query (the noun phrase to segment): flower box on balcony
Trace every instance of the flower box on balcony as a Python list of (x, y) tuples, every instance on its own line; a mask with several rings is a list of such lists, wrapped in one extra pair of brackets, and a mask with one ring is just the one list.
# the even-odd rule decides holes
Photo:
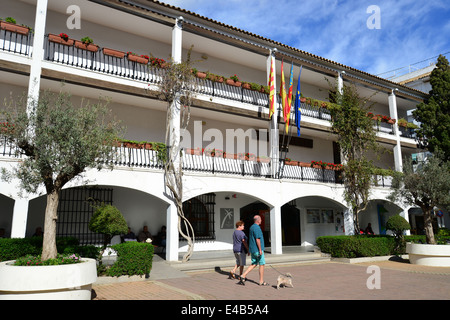
[(145, 56), (139, 56), (135, 54), (129, 52), (127, 55), (128, 60), (142, 64), (148, 64), (149, 60), (149, 58)]
[(264, 163), (268, 163), (270, 162), (270, 158), (268, 157), (257, 157), (257, 162)]
[(238, 81), (234, 81), (233, 79), (227, 79), (226, 82), (228, 85), (237, 86), (235, 87), (239, 87), (243, 84), (242, 83)]
[(98, 50), (98, 46), (94, 44), (90, 43), (83, 43), (82, 41), (76, 40), (75, 40), (74, 44), (76, 48), (93, 52), (97, 52)]
[(103, 54), (114, 57), (122, 59), (125, 55), (125, 52), (113, 49), (105, 48), (103, 48)]
[(74, 44), (74, 40), (67, 37), (67, 38), (62, 37), (61, 35), (49, 34), (48, 37), (49, 41), (60, 44), (68, 46), (73, 46)]
[(27, 36), (29, 33), (29, 28), (25, 26), (21, 26), (16, 24), (4, 21), (0, 21), (0, 27), (2, 30), (6, 30), (12, 32)]
[(298, 166), (298, 161), (295, 161), (291, 160), (289, 161), (285, 161), (285, 165), (296, 166)]

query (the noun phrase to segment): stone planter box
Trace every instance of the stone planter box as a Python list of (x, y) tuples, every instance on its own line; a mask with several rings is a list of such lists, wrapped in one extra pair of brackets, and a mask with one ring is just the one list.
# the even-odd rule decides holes
[(82, 258), (82, 263), (51, 266), (14, 266), (12, 261), (0, 262), (0, 300), (90, 300), (92, 284), (97, 281), (96, 259)]
[(450, 267), (450, 245), (436, 245), (422, 244), (406, 243), (406, 251), (409, 255), (410, 263), (420, 265), (432, 266), (445, 267)]

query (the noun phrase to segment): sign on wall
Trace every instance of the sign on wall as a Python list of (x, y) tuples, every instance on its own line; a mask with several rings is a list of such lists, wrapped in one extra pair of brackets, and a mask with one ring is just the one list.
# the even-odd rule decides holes
[(233, 229), (234, 227), (234, 208), (221, 208), (220, 211), (220, 228), (223, 229)]

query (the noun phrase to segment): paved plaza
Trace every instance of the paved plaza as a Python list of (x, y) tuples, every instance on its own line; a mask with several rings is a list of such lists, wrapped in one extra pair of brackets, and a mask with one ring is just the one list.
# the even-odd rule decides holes
[[(228, 278), (232, 263), (224, 264), (223, 260), (219, 260), (203, 270), (180, 271), (162, 259), (156, 256), (150, 278), (138, 277), (106, 280), (101, 278), (93, 287), (95, 295), (94, 300), (180, 300), (193, 301), (218, 300), (239, 302), (240, 301), (258, 301), (281, 300), (285, 301), (308, 300), (426, 300), (430, 301), (450, 299), (450, 268), (411, 265), (405, 259), (380, 261), (376, 260), (359, 263), (346, 263), (331, 259), (307, 260), (300, 262), (278, 263), (274, 261), (265, 266), (265, 280), (271, 285), (264, 287), (258, 286), (258, 268), (249, 273), (245, 287), (236, 280)], [(277, 276), (289, 272), (293, 277), (293, 288), (276, 288)]]

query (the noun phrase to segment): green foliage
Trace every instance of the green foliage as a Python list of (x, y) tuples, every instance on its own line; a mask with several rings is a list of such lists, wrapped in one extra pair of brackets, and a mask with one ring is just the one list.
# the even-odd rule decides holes
[(151, 270), (154, 248), (152, 244), (147, 243), (129, 242), (115, 245), (110, 248), (114, 249), (117, 253), (117, 261), (105, 272), (109, 276), (114, 276), (118, 277), (124, 275), (142, 275), (149, 274)]
[(427, 148), (432, 152), (439, 150), (444, 151), (444, 159), (450, 162), (450, 68), (448, 60), (444, 56), (440, 55), (437, 61), (436, 67), (432, 72), (430, 78), (432, 89), (424, 102), (419, 104), (413, 114), (416, 120), (421, 124), (419, 129), (416, 131), (419, 138), (419, 142), (422, 146)]
[[(16, 260), (21, 257), (30, 256), (38, 257), (42, 249), (43, 237), (33, 237), (31, 238), (25, 238), (21, 239), (15, 238), (14, 239), (6, 238), (0, 239), (0, 261)], [(92, 246), (80, 246), (78, 240), (72, 237), (65, 238), (56, 238), (57, 251), (66, 256), (73, 254), (76, 254), (82, 257), (91, 258), (97, 258), (99, 252), (99, 248)]]
[(103, 204), (97, 207), (89, 223), (89, 228), (91, 231), (101, 233), (105, 235), (105, 247), (113, 236), (121, 234), (126, 234), (128, 231), (128, 227), (126, 222), (121, 212), (114, 206), (110, 205)]
[(19, 178), (23, 190), (30, 193), (36, 192), (39, 187), (44, 183), (48, 195), (56, 190), (61, 190), (66, 183), (81, 174), (88, 168), (102, 169), (106, 165), (111, 168), (116, 156), (112, 147), (117, 137), (121, 137), (123, 128), (120, 127), (118, 122), (112, 119), (110, 112), (102, 102), (91, 105), (73, 106), (70, 95), (63, 93), (57, 95), (49, 92), (42, 92), (38, 101), (32, 102), (34, 109), (27, 114), (27, 100), (11, 101), (6, 107), (5, 113), (6, 123), (14, 124), (14, 130), (1, 130), (0, 134), (21, 149), (26, 156), (18, 167), (3, 178), (11, 178), (11, 174)]
[(351, 86), (344, 86), (341, 94), (337, 87), (330, 91), (331, 100), (337, 102), (328, 104), (327, 108), (330, 109), (332, 132), (337, 135), (337, 139), (343, 159), (346, 164), (344, 167), (344, 196), (347, 202), (352, 209), (354, 217), (355, 227), (355, 233), (359, 234), (359, 212), (365, 209), (369, 201), (369, 195), (374, 168), (373, 163), (366, 158), (366, 153), (379, 150), (376, 141), (376, 133), (371, 119), (367, 116), (370, 106), (368, 103), (370, 99), (364, 99), (359, 96), (355, 87)]
[(93, 39), (92, 39), (89, 37), (83, 37), (82, 39), (81, 37), (81, 42), (85, 44), (89, 44), (93, 43)]
[(411, 159), (406, 159), (403, 164), (403, 174), (394, 175), (391, 194), (388, 197), (389, 200), (402, 203), (408, 205), (413, 205), (418, 206), (422, 209), (425, 219), (425, 230), (427, 237), (427, 243), (435, 244), (431, 216), (434, 206), (450, 207), (450, 161), (443, 161), (441, 153), (437, 152), (434, 156), (428, 159), (423, 165), (419, 166), (414, 170)]
[(372, 257), (375, 256), (383, 256), (395, 254), (399, 254), (395, 250), (396, 245), (394, 237), (371, 235), (359, 235), (355, 236), (325, 236), (316, 238), (316, 242), (320, 249), (324, 253), (329, 253), (332, 257), (341, 258)]
[(404, 231), (409, 230), (410, 230), (410, 225), (408, 221), (404, 218), (399, 215), (390, 216), (386, 223), (386, 229), (392, 231), (396, 237), (400, 237), (402, 236)]

